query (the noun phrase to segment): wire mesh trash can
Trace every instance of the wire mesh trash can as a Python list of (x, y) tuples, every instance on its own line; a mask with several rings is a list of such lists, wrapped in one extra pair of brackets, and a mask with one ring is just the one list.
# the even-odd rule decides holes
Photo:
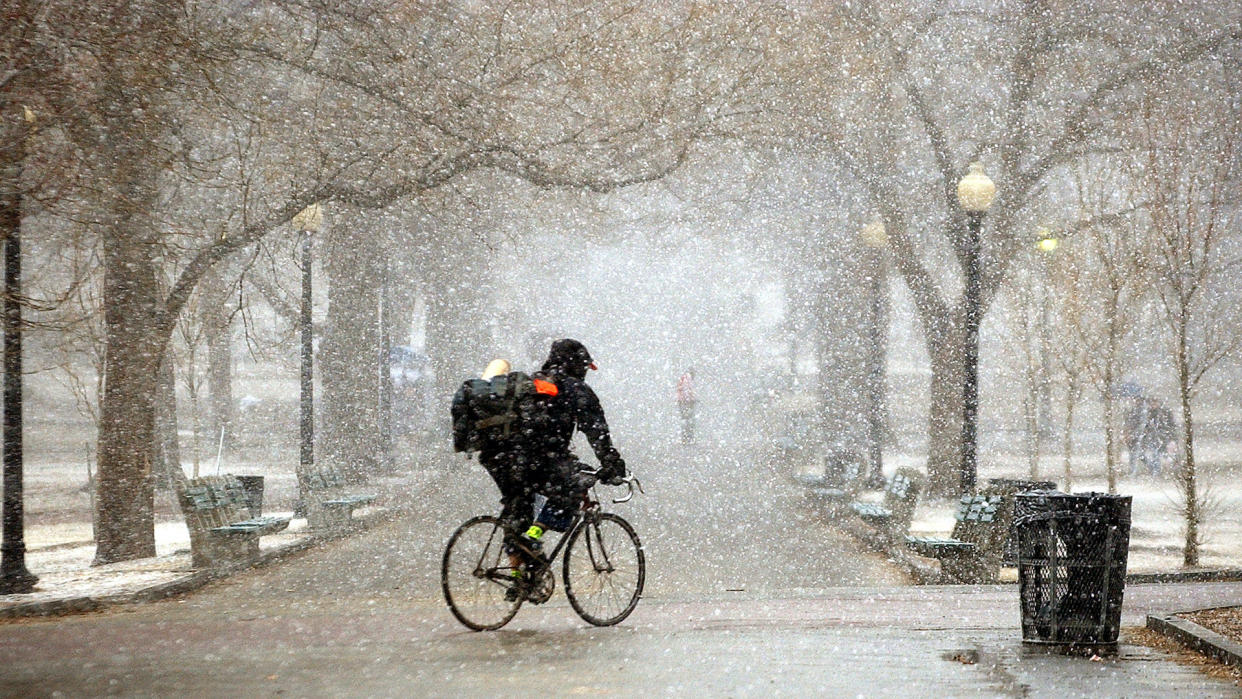
[(243, 475), (241, 476), (236, 476), (246, 494), (248, 507), (251, 517), (260, 517), (262, 514), (262, 508), (264, 496), (264, 476), (250, 475)]
[(838, 445), (829, 446), (823, 457), (824, 469), (824, 483), (829, 487), (839, 488), (845, 490), (852, 490), (862, 476), (862, 460), (860, 452)]
[(1069, 494), (1051, 491), (1015, 494), (1014, 522), (1017, 535), (1023, 642), (1034, 644), (1115, 648), (1119, 634), (1131, 521), (1131, 497), (1096, 493)]

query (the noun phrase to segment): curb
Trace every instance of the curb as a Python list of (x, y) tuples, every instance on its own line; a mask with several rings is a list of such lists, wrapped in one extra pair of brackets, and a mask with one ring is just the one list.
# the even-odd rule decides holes
[(1134, 573), (1126, 575), (1126, 582), (1134, 584), (1145, 583), (1171, 583), (1194, 582), (1235, 582), (1242, 581), (1242, 569), (1217, 569), (1210, 570), (1158, 573)]
[(128, 592), (96, 596), (80, 596), (18, 604), (0, 609), (0, 619), (60, 616), (98, 611), (113, 606), (151, 602), (185, 594), (201, 588), (210, 583), (243, 571), (263, 567), (326, 542), (344, 538), (394, 518), (399, 514), (400, 508), (389, 507), (352, 519), (349, 527), (337, 532), (314, 534), (282, 547), (264, 552), (252, 563), (224, 568), (195, 570), (180, 578)]
[(1242, 667), (1242, 645), (1220, 634), (1174, 614), (1147, 615), (1146, 627), (1198, 652), (1232, 666)]

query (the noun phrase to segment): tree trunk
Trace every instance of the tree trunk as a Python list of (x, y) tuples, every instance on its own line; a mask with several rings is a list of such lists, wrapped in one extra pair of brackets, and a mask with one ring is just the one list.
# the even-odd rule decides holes
[(821, 260), (806, 293), (814, 300), (809, 309), (809, 341), (818, 373), (818, 418), (823, 452), (837, 459), (846, 456), (862, 466), (860, 478), (867, 475), (870, 418), (874, 405), (868, 363), (875, 353), (870, 327), (873, 311), (873, 303), (837, 293), (840, 288), (868, 287), (866, 276), (873, 268), (838, 265), (828, 260)]
[(462, 380), (481, 371), (495, 351), (491, 336), (490, 316), (484, 310), (487, 288), (475, 281), (462, 281), (461, 274), (484, 278), (486, 269), (484, 262), (476, 261), (477, 266), (469, 268), (463, 265), (442, 264), (439, 268), (431, 270), (428, 292), (428, 317), (426, 335), (427, 350), (435, 375), (434, 408), (447, 433), (449, 400)]
[(124, 230), (124, 221), (105, 233), (103, 241), (104, 261), (104, 288), (103, 299), (107, 345), (105, 364), (106, 381), (101, 406), (98, 459), (97, 531), (95, 565), (155, 556), (152, 463), (155, 428), (155, 403), (163, 343), (159, 341), (159, 287), (152, 256), (154, 246)]
[(172, 328), (165, 322), (158, 261), (162, 252), (154, 217), (148, 215), (158, 209), (163, 152), (159, 144), (169, 128), (163, 103), (171, 73), (152, 67), (160, 65), (152, 52), (168, 45), (182, 16), (176, 3), (117, 5), (109, 10), (111, 27), (125, 27), (125, 44), (106, 44), (97, 57), (101, 67), (91, 124), (69, 120), (72, 135), (92, 158), (88, 165), (98, 198), (103, 259), (103, 301), (106, 345), (105, 368), (106, 381), (100, 407), (96, 546), (95, 565), (155, 555), (152, 464), (156, 397), (160, 365)]
[(1023, 396), (1022, 404), (1029, 478), (1034, 481), (1039, 479), (1040, 444), (1039, 395), (1039, 385), (1042, 379), (1037, 368), (1028, 359), (1024, 374), (1026, 389)]
[(1066, 411), (1062, 449), (1063, 455), (1064, 483), (1063, 487), (1065, 492), (1071, 492), (1072, 486), (1072, 479), (1073, 429), (1075, 409), (1078, 402), (1081, 391), (1079, 379), (1075, 373), (1068, 377), (1066, 391)]
[(155, 408), (156, 434), (152, 444), (155, 486), (174, 488), (184, 480), (179, 447), (176, 386), (175, 381), (175, 362), (170, 352), (165, 352), (159, 368)]
[(200, 292), (207, 301), (203, 306), (201, 321), (205, 330), (207, 349), (207, 377), (210, 413), (209, 424), (209, 442), (214, 450), (219, 447), (223, 430), (223, 450), (227, 453), (232, 452), (234, 443), (233, 428), (235, 421), (235, 402), (233, 396), (232, 332), (231, 328), (232, 314), (229, 307), (227, 290), (219, 281), (222, 274), (214, 272), (207, 275)]
[(927, 331), (924, 324), (931, 365), (930, 401), (928, 419), (928, 460), (929, 492), (937, 496), (952, 497), (960, 494), (960, 481), (962, 452), (963, 386), (962, 345), (961, 333), (947, 330)]
[(1117, 494), (1117, 453), (1115, 422), (1116, 405), (1112, 396), (1106, 395), (1104, 399), (1104, 430), (1106, 453), (1107, 491), (1111, 494)]
[(379, 310), (381, 267), (376, 251), (370, 246), (358, 244), (356, 227), (350, 224), (359, 220), (341, 217), (323, 258), (330, 286), (326, 328), (319, 353), (323, 391), (322, 409), (323, 441), (322, 453), (325, 461), (353, 482), (375, 472), (380, 463), (379, 382), (380, 361)]
[(1185, 525), (1185, 538), (1183, 554), (1183, 565), (1187, 567), (1199, 566), (1200, 531), (1202, 512), (1202, 506), (1197, 487), (1197, 477), (1194, 452), (1193, 425), (1191, 402), (1192, 385), (1190, 376), (1187, 331), (1184, 321), (1178, 329), (1177, 365), (1180, 409), (1182, 418), (1181, 443), (1180, 447), (1183, 457), (1179, 477), (1183, 488)]
[(1116, 408), (1115, 399), (1116, 363), (1119, 350), (1121, 331), (1118, 318), (1119, 290), (1113, 288), (1106, 311), (1106, 317), (1108, 337), (1105, 361), (1104, 384), (1104, 424), (1106, 447), (1106, 467), (1108, 492), (1114, 495), (1117, 491), (1117, 474), (1118, 450), (1116, 442)]

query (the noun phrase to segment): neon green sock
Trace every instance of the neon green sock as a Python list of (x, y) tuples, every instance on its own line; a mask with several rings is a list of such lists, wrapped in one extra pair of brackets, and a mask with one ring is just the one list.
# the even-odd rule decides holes
[(539, 524), (532, 525), (526, 532), (524, 535), (533, 540), (538, 540), (542, 537), (544, 530)]

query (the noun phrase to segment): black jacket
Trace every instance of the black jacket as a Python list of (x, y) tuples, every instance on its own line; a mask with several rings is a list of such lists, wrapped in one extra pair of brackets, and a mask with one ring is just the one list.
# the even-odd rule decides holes
[(555, 459), (573, 456), (570, 447), (575, 428), (583, 433), (602, 466), (612, 471), (613, 475), (625, 476), (624, 462), (612, 443), (608, 424), (598, 398), (592, 389), (583, 381), (573, 377), (548, 374), (558, 388), (558, 397), (549, 405), (548, 425), (536, 446), (540, 457)]
[(572, 340), (563, 340), (553, 344), (553, 351), (542, 368), (542, 373), (557, 385), (559, 395), (549, 404), (546, 429), (540, 430), (540, 439), (534, 446), (539, 458), (555, 460), (574, 458), (570, 447), (575, 428), (583, 433), (599, 461), (606, 477), (626, 475), (625, 463), (612, 443), (608, 424), (598, 397), (584, 380), (586, 371), (592, 362), (584, 347)]

